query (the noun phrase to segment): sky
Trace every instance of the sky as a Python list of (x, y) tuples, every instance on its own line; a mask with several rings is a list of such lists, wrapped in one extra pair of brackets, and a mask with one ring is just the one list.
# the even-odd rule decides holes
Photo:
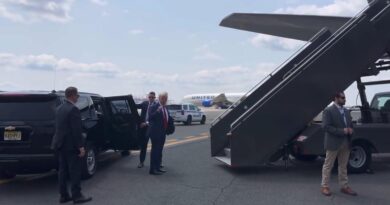
[[(185, 94), (202, 93), (245, 92), (255, 85), (302, 46), (304, 42), (241, 31), (218, 26), (223, 18), (234, 12), (261, 13), (278, 13), (353, 16), (367, 5), (366, 0), (242, 0), (238, 1), (228, 0), (198, 0), (194, 1), (172, 0), (157, 1), (145, 0), (117, 1), (107, 0), (0, 0), (0, 90), (62, 90), (69, 86), (77, 86), (81, 91), (98, 93), (105, 96), (132, 94), (136, 96), (143, 96), (152, 89), (157, 92), (168, 91), (172, 100), (179, 101)], [(347, 93), (354, 105), (357, 92), (353, 86)], [(369, 92), (369, 96), (382, 88), (375, 88)]]

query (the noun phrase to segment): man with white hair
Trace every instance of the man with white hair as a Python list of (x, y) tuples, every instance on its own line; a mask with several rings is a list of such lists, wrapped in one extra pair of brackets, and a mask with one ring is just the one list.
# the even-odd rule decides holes
[(151, 105), (148, 112), (149, 127), (148, 131), (148, 135), (152, 141), (152, 145), (150, 165), (150, 169), (149, 173), (152, 175), (160, 175), (166, 171), (162, 169), (161, 164), (162, 158), (162, 154), (168, 127), (169, 115), (168, 111), (166, 107), (168, 98), (168, 92), (161, 92), (159, 95), (159, 101)]

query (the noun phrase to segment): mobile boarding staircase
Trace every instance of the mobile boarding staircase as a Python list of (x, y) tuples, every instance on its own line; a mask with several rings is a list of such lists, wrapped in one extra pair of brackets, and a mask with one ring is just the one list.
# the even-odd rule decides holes
[[(325, 18), (325, 23), (316, 25), (319, 29), (310, 31), (297, 27), (292, 28), (290, 37), (296, 35), (296, 39), (309, 41), (305, 46), (251, 90), (240, 100), (213, 122), (210, 129), (211, 143), (211, 153), (213, 157), (233, 167), (255, 166), (267, 163), (278, 150), (291, 140), (319, 113), (331, 102), (334, 95), (337, 91), (343, 91), (370, 69), (372, 65), (386, 53), (390, 53), (390, 3), (385, 0), (378, 0), (373, 2), (354, 18), (330, 18), (329, 22)], [(247, 19), (256, 20), (258, 14), (233, 14), (223, 20), (221, 25), (251, 31), (272, 34), (272, 29), (268, 31), (267, 22), (273, 22), (271, 18), (263, 24), (261, 29), (257, 24), (245, 24)], [(315, 35), (307, 36), (303, 36), (311, 33)], [(278, 35), (283, 36), (283, 31)], [(308, 22), (302, 22), (303, 26)]]

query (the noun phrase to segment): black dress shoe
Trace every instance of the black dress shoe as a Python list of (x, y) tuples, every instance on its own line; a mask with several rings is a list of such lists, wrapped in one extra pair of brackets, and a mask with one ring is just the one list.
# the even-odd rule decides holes
[(144, 163), (139, 163), (138, 168), (143, 168), (144, 167)]
[(155, 171), (162, 173), (166, 173), (167, 171), (161, 168), (159, 169), (158, 169)]
[(74, 198), (73, 201), (74, 204), (79, 204), (88, 202), (92, 200), (92, 197), (79, 196), (81, 197)]
[(150, 171), (149, 174), (152, 175), (162, 175), (162, 173), (157, 171)]
[(72, 201), (72, 198), (69, 196), (61, 196), (59, 202), (62, 203), (66, 203)]

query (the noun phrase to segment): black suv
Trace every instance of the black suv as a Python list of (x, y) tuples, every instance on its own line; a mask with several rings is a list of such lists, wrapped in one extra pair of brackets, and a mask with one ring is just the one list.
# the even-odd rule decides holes
[[(42, 172), (57, 168), (57, 163), (55, 159), (54, 152), (50, 149), (51, 141), (55, 131), (55, 116), (56, 108), (64, 102), (65, 98), (63, 91), (42, 92), (44, 91), (34, 92), (0, 92), (0, 176), (9, 178), (13, 177), (17, 174), (21, 174)], [(80, 97), (76, 105), (81, 111), (86, 149), (86, 155), (83, 160), (83, 178), (89, 178), (96, 172), (96, 155), (110, 149), (121, 151), (125, 155), (129, 153), (129, 150), (139, 150), (137, 136), (139, 116), (135, 103), (131, 95), (126, 96), (104, 97), (96, 94), (86, 93), (80, 93)]]

